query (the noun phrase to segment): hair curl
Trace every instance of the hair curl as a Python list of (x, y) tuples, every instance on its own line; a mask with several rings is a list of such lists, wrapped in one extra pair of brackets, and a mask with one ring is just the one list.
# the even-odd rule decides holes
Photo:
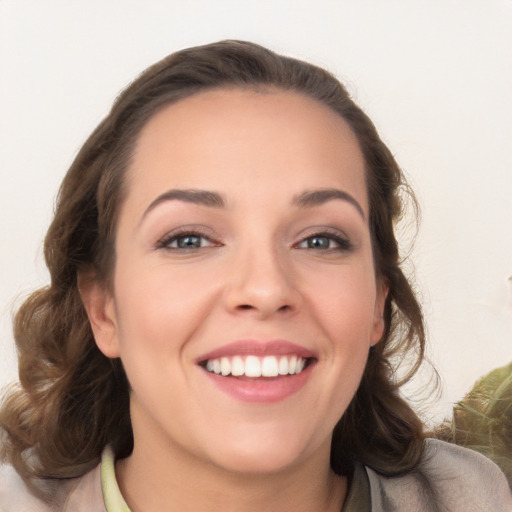
[[(92, 271), (96, 277), (108, 283), (115, 263), (114, 237), (118, 213), (126, 192), (123, 178), (139, 133), (146, 122), (163, 107), (204, 90), (219, 88), (277, 89), (301, 93), (320, 102), (339, 114), (349, 125), (358, 139), (366, 164), (370, 214), (369, 219), (376, 273), (384, 278), (389, 289), (384, 311), (385, 331), (380, 343), (371, 349), (360, 386), (349, 407), (334, 429), (331, 452), (331, 467), (340, 474), (348, 474), (355, 459), (384, 475), (396, 475), (416, 468), (421, 455), (423, 442), (422, 424), (415, 413), (399, 394), (399, 386), (416, 372), (424, 356), (425, 337), (421, 310), (409, 282), (401, 270), (394, 224), (403, 211), (402, 190), (408, 190), (403, 174), (369, 118), (352, 100), (346, 90), (335, 77), (319, 67), (274, 53), (256, 44), (238, 41), (224, 41), (175, 52), (149, 68), (120, 94), (110, 112), (87, 140), (71, 166), (60, 188), (54, 218), (45, 239), (44, 254), (51, 277), (51, 284), (30, 296), (15, 315), (14, 332), (19, 358), (20, 387), (6, 395), (0, 414), (0, 425), (4, 433), (1, 454), (28, 481), (33, 478), (63, 478), (81, 475), (98, 463), (102, 451), (107, 444), (112, 445), (117, 456), (123, 457), (132, 453), (133, 441), (129, 412), (129, 385), (120, 361), (107, 359), (97, 348), (79, 292), (78, 275)], [(411, 371), (400, 381), (396, 375), (396, 360), (407, 356), (413, 359)]]

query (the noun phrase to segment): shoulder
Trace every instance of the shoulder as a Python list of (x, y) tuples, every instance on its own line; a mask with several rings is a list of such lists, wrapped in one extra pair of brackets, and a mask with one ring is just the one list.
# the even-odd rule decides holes
[(101, 490), (99, 466), (80, 478), (58, 480), (54, 479), (47, 480), (40, 486), (42, 495), (49, 496), (46, 500), (35, 495), (28, 487), (16, 471), (10, 465), (0, 465), (0, 512), (82, 512), (105, 512)]
[(377, 512), (397, 511), (434, 512), (465, 512), (469, 510), (476, 512), (512, 512), (512, 494), (504, 475), (494, 463), (477, 452), (437, 440), (430, 439), (426, 443), (421, 465), (414, 471), (404, 476), (390, 478), (381, 476), (367, 468), (370, 483), (372, 500), (372, 511)]

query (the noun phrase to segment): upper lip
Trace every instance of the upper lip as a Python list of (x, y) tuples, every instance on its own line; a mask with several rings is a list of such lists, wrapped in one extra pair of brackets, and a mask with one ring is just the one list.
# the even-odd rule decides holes
[(305, 359), (317, 357), (314, 352), (304, 347), (285, 340), (258, 341), (252, 340), (240, 340), (224, 345), (200, 356), (195, 360), (198, 364), (206, 361), (223, 357), (231, 357), (237, 355), (253, 355), (257, 356), (278, 355), (296, 355)]

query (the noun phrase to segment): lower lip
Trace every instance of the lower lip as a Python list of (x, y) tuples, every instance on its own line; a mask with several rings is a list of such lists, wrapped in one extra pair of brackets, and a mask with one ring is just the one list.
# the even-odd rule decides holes
[(314, 365), (310, 364), (307, 368), (297, 375), (281, 376), (273, 378), (257, 378), (225, 377), (203, 370), (208, 378), (223, 392), (231, 396), (240, 401), (258, 403), (270, 403), (282, 401), (300, 390), (306, 383), (311, 374)]

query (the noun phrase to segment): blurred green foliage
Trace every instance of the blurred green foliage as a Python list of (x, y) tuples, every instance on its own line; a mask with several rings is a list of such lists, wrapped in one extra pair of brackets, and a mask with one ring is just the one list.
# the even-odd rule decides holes
[(504, 472), (512, 489), (512, 362), (506, 366), (497, 369), (478, 380), (466, 397), (454, 406), (452, 419), (446, 421), (432, 433), (436, 437), (478, 451), (494, 461)]

